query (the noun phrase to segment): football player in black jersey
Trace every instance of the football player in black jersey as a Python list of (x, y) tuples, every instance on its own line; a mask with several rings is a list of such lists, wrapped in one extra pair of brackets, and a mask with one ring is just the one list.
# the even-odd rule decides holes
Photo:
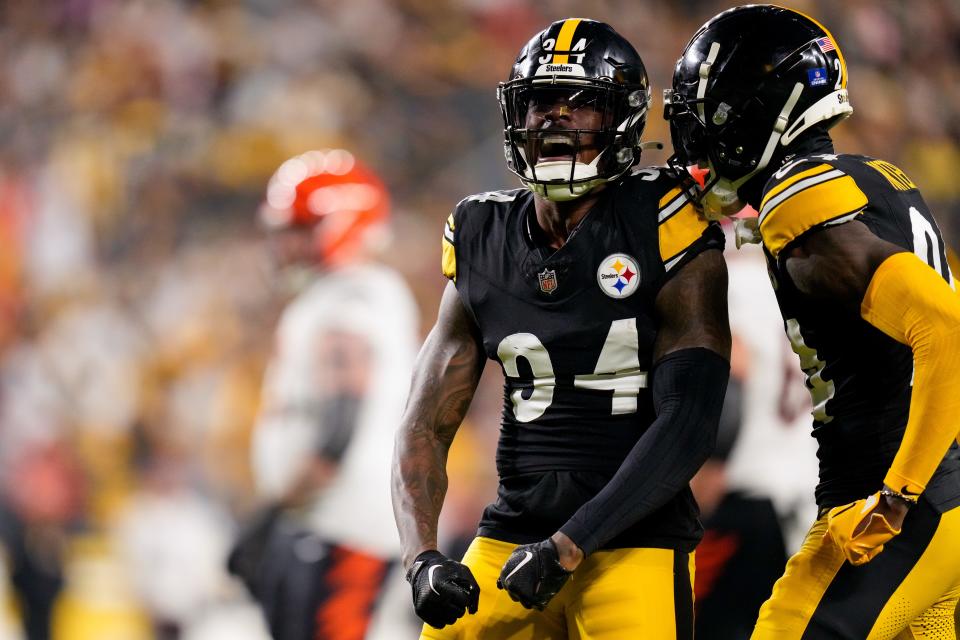
[[(730, 336), (726, 312), (726, 277), (720, 229), (698, 217), (670, 170), (636, 168), (650, 98), (644, 65), (633, 47), (606, 24), (584, 19), (558, 21), (533, 37), (520, 53), (508, 81), (499, 87), (508, 163), (526, 188), (480, 194), (463, 199), (448, 220), (443, 238), (443, 271), (449, 279), (436, 323), (419, 356), (408, 406), (398, 435), (393, 476), (394, 506), (416, 611), (426, 623), (422, 638), (549, 639), (692, 638), (692, 552), (703, 530), (687, 483), (711, 451), (729, 371)], [(497, 500), (484, 511), (477, 536), (460, 563), (437, 551), (437, 522), (446, 489), (445, 463), (448, 449), (470, 402), (486, 357), (500, 362), (504, 375), (504, 404), (497, 462), (500, 481)]]
[(787, 333), (800, 360), (814, 404), (813, 434), (819, 442), (820, 481), (815, 495), (822, 513), (760, 612), (753, 638), (955, 638), (953, 615), (960, 589), (960, 461), (956, 442), (960, 421), (960, 302), (942, 236), (916, 185), (896, 165), (866, 156), (836, 153), (827, 130), (852, 112), (847, 93), (847, 68), (838, 44), (823, 26), (799, 12), (771, 5), (749, 5), (721, 13), (696, 32), (678, 62), (666, 105), (678, 166), (698, 165), (711, 171), (705, 187), (694, 195), (707, 218), (736, 213), (748, 202), (760, 216), (740, 225), (740, 237), (762, 243)]

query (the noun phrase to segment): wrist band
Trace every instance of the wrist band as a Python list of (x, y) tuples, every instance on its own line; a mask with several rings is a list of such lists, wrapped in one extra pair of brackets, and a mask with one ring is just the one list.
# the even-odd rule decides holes
[(884, 496), (894, 498), (906, 503), (909, 506), (916, 505), (919, 496), (908, 496), (888, 488), (884, 488), (879, 492), (881, 496)]

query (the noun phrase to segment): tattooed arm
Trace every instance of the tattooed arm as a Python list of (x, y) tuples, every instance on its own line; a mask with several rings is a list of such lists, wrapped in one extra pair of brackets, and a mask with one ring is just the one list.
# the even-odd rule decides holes
[(404, 567), (408, 569), (422, 552), (437, 549), (437, 524), (447, 487), (446, 462), (449, 448), (473, 397), (484, 363), (484, 355), (476, 325), (463, 306), (454, 284), (450, 282), (444, 292), (437, 321), (426, 340), (418, 356), (413, 376), (411, 391), (396, 440), (392, 474), (393, 507), (402, 545)]

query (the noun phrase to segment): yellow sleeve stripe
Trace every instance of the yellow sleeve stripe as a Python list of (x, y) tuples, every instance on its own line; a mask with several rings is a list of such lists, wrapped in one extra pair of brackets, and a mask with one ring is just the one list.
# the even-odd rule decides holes
[(814, 187), (819, 184), (824, 183), (844, 177), (845, 175), (841, 170), (833, 169), (793, 182), (788, 188), (780, 190), (776, 195), (766, 199), (765, 204), (762, 204), (759, 213), (759, 224), (762, 225), (769, 213), (777, 209), (780, 205), (804, 190)]
[(442, 241), (442, 273), (448, 278), (455, 281), (456, 279), (456, 257), (454, 245), (445, 238)]
[(760, 209), (763, 210), (768, 201), (798, 182), (807, 178), (822, 174), (831, 170), (832, 166), (828, 164), (822, 164), (807, 170), (799, 173), (786, 179), (777, 185), (763, 196)]
[(456, 256), (454, 238), (455, 223), (453, 214), (450, 214), (445, 225), (442, 241), (442, 271), (444, 276), (456, 282)]
[(658, 223), (662, 223), (681, 209), (687, 201), (685, 194), (684, 195), (679, 187), (670, 191), (660, 200), (659, 205), (660, 209), (658, 215)]
[(827, 174), (806, 179), (810, 181), (820, 180), (811, 184), (798, 183), (781, 197), (770, 201), (760, 221), (760, 233), (765, 247), (775, 258), (785, 246), (807, 231), (819, 225), (838, 224), (854, 217), (868, 204), (868, 198), (858, 187), (854, 179), (838, 171), (839, 177), (824, 178)]
[(448, 217), (444, 230), (444, 237), (450, 244), (455, 244), (455, 237), (454, 233), (455, 229), (455, 224), (453, 214)]
[[(566, 19), (560, 30), (555, 45), (554, 51), (560, 51), (569, 52), (575, 31), (582, 19), (577, 18)], [(552, 63), (555, 64), (568, 64), (569, 54), (560, 54), (554, 53)]]
[(677, 187), (667, 192), (660, 200), (658, 204), (658, 208), (662, 209), (670, 202), (676, 198), (681, 192), (681, 188)]
[(692, 205), (683, 198), (679, 201), (686, 204), (664, 220), (659, 226), (659, 241), (661, 258), (669, 271), (683, 254), (706, 230), (708, 223), (699, 216)]

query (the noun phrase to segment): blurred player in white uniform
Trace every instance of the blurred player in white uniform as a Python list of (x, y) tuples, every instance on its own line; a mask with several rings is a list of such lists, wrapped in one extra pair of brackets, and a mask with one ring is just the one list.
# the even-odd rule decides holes
[(788, 556), (797, 550), (816, 511), (812, 493), (817, 481), (816, 443), (809, 431), (810, 398), (789, 343), (784, 334), (779, 310), (770, 285), (763, 253), (751, 244), (735, 250), (732, 225), (723, 225), (728, 234), (725, 256), (729, 275), (729, 309), (732, 337), (731, 377), (715, 455), (703, 467), (692, 485), (703, 515), (705, 535), (697, 549), (696, 598), (696, 634), (715, 640), (744, 640), (750, 636), (761, 604), (769, 597), (774, 582), (781, 575)]
[(741, 428), (726, 468), (728, 489), (749, 495), (767, 497), (772, 501), (783, 526), (787, 551), (791, 554), (797, 550), (816, 511), (813, 493), (818, 477), (816, 443), (809, 430), (811, 403), (801, 372), (796, 367), (796, 356), (782, 330), (782, 318), (771, 288), (763, 254), (756, 246), (747, 245), (736, 251), (731, 240), (725, 253), (729, 275), (729, 311), (734, 341), (743, 360), (743, 399)]
[(417, 634), (407, 611), (405, 587), (397, 563), (400, 551), (389, 499), (389, 477), (394, 429), (403, 408), (418, 341), (418, 309), (402, 276), (370, 259), (375, 245), (384, 238), (389, 209), (388, 195), (381, 181), (346, 150), (311, 151), (286, 161), (271, 179), (260, 215), (285, 278), (296, 283), (301, 290), (284, 311), (277, 330), (275, 350), (265, 376), (259, 417), (254, 431), (252, 458), (257, 491), (268, 506), (243, 534), (231, 558), (231, 570), (242, 577), (262, 606), (272, 633), (277, 640), (400, 640)]

